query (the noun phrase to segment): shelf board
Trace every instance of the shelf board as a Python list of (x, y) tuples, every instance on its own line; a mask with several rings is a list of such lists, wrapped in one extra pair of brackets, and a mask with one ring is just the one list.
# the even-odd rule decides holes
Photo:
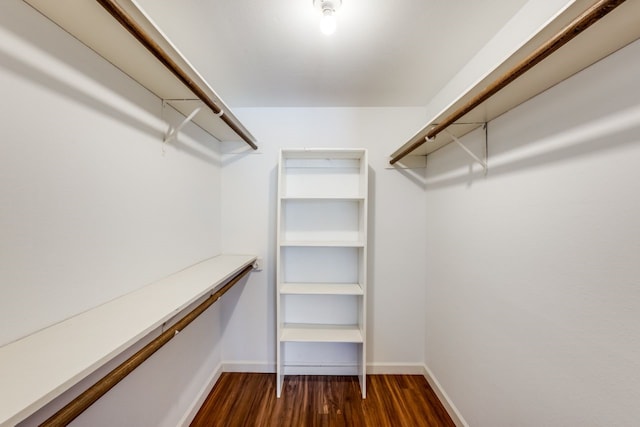
[(283, 283), (280, 288), (280, 294), (303, 295), (363, 295), (364, 293), (363, 287), (359, 284), (355, 283)]
[(303, 241), (282, 241), (280, 244), (281, 247), (364, 247), (365, 243), (361, 241), (326, 241), (308, 240)]
[(291, 149), (282, 149), (282, 158), (285, 159), (355, 159), (359, 160), (364, 158), (366, 153), (366, 149), (336, 148), (327, 149), (323, 148), (295, 148)]
[(219, 255), (189, 267), (172, 275), (11, 343), (0, 348), (0, 426), (17, 424), (99, 368), (199, 299), (214, 292), (224, 285), (228, 279), (255, 261), (256, 257), (248, 255)]
[(281, 337), (281, 341), (286, 342), (332, 342), (359, 343), (363, 343), (363, 337), (360, 328), (356, 325), (295, 324), (285, 324), (282, 329)]
[(356, 202), (365, 200), (365, 196), (348, 196), (338, 195), (334, 196), (330, 195), (302, 195), (298, 196), (285, 196), (281, 197), (281, 200), (286, 201), (290, 200), (299, 201), (303, 201), (307, 200), (314, 201), (352, 201)]
[[(490, 98), (461, 118), (446, 130), (459, 138), (532, 98), (636, 40), (640, 38), (640, 26), (637, 18), (640, 14), (640, 1), (626, 1), (596, 23)], [(423, 141), (427, 131), (444, 120), (528, 55), (572, 21), (594, 2), (585, 0), (576, 2), (538, 32), (505, 60), (463, 93), (404, 144), (390, 155), (394, 157), (416, 142)], [(426, 142), (411, 152), (409, 156), (427, 155), (452, 142), (452, 138), (444, 132), (438, 134), (432, 142)]]
[[(96, 1), (58, 0), (23, 0), (98, 54), (184, 115), (187, 116), (203, 103), (182, 83), (166, 68), (136, 39)], [(197, 71), (134, 0), (119, 0), (118, 3), (172, 59), (177, 64), (188, 74), (190, 79), (198, 85), (246, 135), (255, 142), (255, 138), (250, 133), (239, 121), (228, 107)], [(239, 135), (209, 109), (203, 109), (191, 120), (219, 141), (237, 141), (242, 140)]]

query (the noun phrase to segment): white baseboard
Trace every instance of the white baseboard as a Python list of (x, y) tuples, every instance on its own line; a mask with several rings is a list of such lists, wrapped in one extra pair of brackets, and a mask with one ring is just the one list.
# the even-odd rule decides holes
[(435, 376), (429, 368), (425, 365), (423, 365), (423, 375), (447, 411), (449, 415), (457, 427), (469, 427), (469, 426), (460, 413)]
[(204, 403), (206, 399), (223, 372), (223, 366), (221, 362), (209, 378), (198, 394), (198, 398), (193, 402), (183, 417), (177, 425), (183, 427), (188, 427), (191, 423)]
[(222, 363), (222, 372), (239, 372), (262, 373), (276, 373), (276, 368), (275, 363), (262, 362), (250, 361), (227, 361)]
[(329, 364), (321, 366), (313, 365), (299, 364), (295, 365), (284, 366), (284, 375), (333, 375), (348, 376), (352, 375), (354, 376), (358, 375), (358, 366), (356, 365), (334, 364), (336, 365)]
[[(409, 364), (395, 363), (371, 363), (367, 365), (367, 374), (395, 374), (424, 375), (425, 368), (422, 363)], [(357, 375), (357, 366), (333, 365), (321, 366), (286, 366), (287, 374), (302, 374), (333, 375)], [(254, 361), (227, 361), (222, 363), (222, 372), (229, 372), (276, 373), (276, 368), (275, 363), (260, 362)]]
[(423, 375), (424, 371), (424, 365), (419, 363), (415, 364), (382, 363), (371, 363), (367, 365), (367, 374), (376, 375), (384, 374), (395, 375)]
[[(358, 371), (357, 366), (350, 366), (342, 364), (340, 365), (327, 365), (323, 366), (311, 365), (307, 365), (285, 366), (285, 375), (357, 375)], [(223, 372), (240, 372), (263, 373), (276, 373), (276, 367), (274, 363), (259, 362), (251, 361), (236, 361), (232, 362), (223, 362)]]

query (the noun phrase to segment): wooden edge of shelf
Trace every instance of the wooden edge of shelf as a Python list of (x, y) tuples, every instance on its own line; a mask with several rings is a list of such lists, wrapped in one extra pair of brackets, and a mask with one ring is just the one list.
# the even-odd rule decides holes
[[(257, 257), (250, 255), (219, 255), (193, 265), (162, 279), (13, 342), (0, 347), (0, 377), (4, 379), (0, 384), (0, 425), (20, 422), (83, 379), (198, 300), (221, 289), (234, 275), (252, 265)], [(62, 346), (65, 340), (74, 342), (74, 346)], [(145, 306), (146, 313), (141, 313), (140, 306)], [(135, 315), (129, 316), (125, 314), (135, 311)]]
[[(463, 136), (483, 124), (496, 118), (634, 41), (640, 38), (640, 26), (632, 19), (640, 13), (639, 2), (620, 0), (600, 0), (584, 11), (576, 11), (582, 4), (569, 7), (544, 26), (538, 33), (534, 34), (504, 61), (488, 73), (462, 94), (390, 155), (392, 165), (409, 155), (427, 155), (452, 142), (452, 138), (440, 132), (453, 124), (461, 126), (452, 128), (450, 132), (458, 137)], [(562, 53), (573, 57), (569, 64), (562, 63)], [(554, 53), (570, 41), (572, 49)], [(612, 33), (607, 37), (598, 37), (605, 32)], [(593, 23), (593, 30), (586, 31)], [(515, 96), (511, 92), (522, 92)], [(564, 26), (559, 33), (558, 26)], [(476, 108), (484, 104), (484, 109)], [(434, 137), (436, 141), (426, 141)], [(464, 125), (471, 125), (466, 130)]]
[[(144, 10), (139, 7), (137, 3), (126, 0), (95, 0), (152, 54), (201, 101), (239, 137), (254, 150), (258, 148), (255, 143), (255, 139), (233, 114), (230, 109), (199, 73)], [(122, 8), (119, 3), (123, 3), (127, 6)]]
[[(192, 121), (219, 141), (241, 139), (253, 149), (257, 149), (256, 139), (239, 120), (200, 74), (146, 13), (137, 4), (134, 0), (100, 0), (90, 1), (58, 0), (54, 2), (47, 0), (22, 0), (143, 86), (173, 107), (183, 115), (188, 116), (195, 108), (192, 104), (200, 102), (211, 110), (211, 114), (198, 113)], [(149, 72), (163, 68), (162, 74)]]

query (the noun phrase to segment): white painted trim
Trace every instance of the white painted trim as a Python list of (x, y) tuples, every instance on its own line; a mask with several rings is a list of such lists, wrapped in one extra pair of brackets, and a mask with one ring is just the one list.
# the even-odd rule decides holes
[(222, 368), (223, 372), (239, 372), (262, 373), (275, 373), (276, 371), (275, 363), (252, 361), (226, 361), (222, 363)]
[[(346, 365), (342, 364), (317, 366), (318, 365), (306, 365), (300, 364), (295, 366), (284, 366), (286, 376), (287, 375), (358, 375), (357, 365)], [(259, 362), (253, 361), (237, 361), (232, 362), (223, 362), (223, 372), (240, 372), (263, 373), (276, 373), (276, 367), (274, 363)]]
[(371, 363), (367, 365), (367, 374), (376, 375), (384, 374), (395, 375), (424, 375), (424, 365), (420, 363), (412, 364), (388, 363)]
[(213, 388), (219, 379), (223, 371), (223, 365), (221, 362), (211, 375), (198, 394), (198, 398), (192, 403), (185, 414), (177, 425), (181, 427), (188, 427), (195, 417)]
[[(368, 363), (366, 373), (374, 375), (379, 374), (396, 374), (419, 375), (424, 375), (425, 367), (423, 363)], [(222, 364), (222, 372), (240, 372), (263, 373), (276, 373), (275, 363), (262, 362), (256, 361), (224, 361)], [(351, 366), (339, 365), (327, 366), (325, 367), (334, 370), (337, 368), (352, 368)], [(319, 368), (316, 366), (300, 366), (300, 368), (308, 369), (311, 368)], [(296, 367), (288, 366), (287, 368), (295, 370)], [(355, 364), (353, 368), (357, 367)]]
[[(285, 366), (286, 375), (299, 375), (303, 374), (316, 375), (358, 375), (358, 365), (347, 365), (341, 364), (320, 366), (299, 364), (295, 366)], [(251, 361), (228, 361), (223, 363), (223, 372), (241, 372), (264, 373), (275, 373), (276, 371), (274, 363)], [(367, 365), (367, 374), (386, 373), (395, 374), (423, 374), (423, 365), (376, 364), (377, 365)]]
[(423, 370), (423, 375), (432, 388), (452, 419), (456, 426), (461, 427), (469, 427), (468, 423), (464, 419), (462, 415), (458, 410), (453, 402), (443, 388), (431, 370), (425, 365), (422, 366)]
[(283, 375), (328, 375), (351, 376), (358, 376), (358, 366), (354, 364), (355, 365), (325, 365), (321, 366), (315, 365), (303, 365), (289, 366), (285, 365)]

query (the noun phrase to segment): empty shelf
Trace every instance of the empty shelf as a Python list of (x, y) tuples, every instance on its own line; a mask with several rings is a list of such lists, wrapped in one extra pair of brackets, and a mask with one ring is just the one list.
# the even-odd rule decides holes
[[(201, 111), (191, 120), (219, 141), (234, 141), (243, 140), (255, 149), (255, 139), (233, 114), (230, 109), (197, 71), (134, 0), (105, 1), (47, 0), (24, 0), (45, 16), (160, 98), (164, 100), (186, 117), (204, 103), (209, 107), (209, 111)], [(113, 17), (101, 3), (112, 5), (126, 15), (134, 24), (126, 24)], [(138, 36), (157, 51), (152, 51), (137, 38)], [(183, 75), (182, 81), (178, 74)], [(139, 35), (133, 36), (133, 31)]]
[(363, 247), (365, 246), (364, 242), (360, 241), (326, 241), (308, 240), (303, 241), (285, 241), (280, 243), (280, 246), (285, 247)]
[(362, 286), (359, 284), (342, 283), (338, 284), (334, 283), (283, 283), (280, 289), (280, 294), (305, 295), (363, 295), (364, 292)]
[(308, 324), (285, 324), (282, 329), (281, 337), (281, 341), (286, 342), (333, 342), (356, 343), (363, 343), (363, 338), (360, 328), (356, 325), (330, 325)]
[(27, 417), (176, 315), (198, 299), (214, 292), (225, 284), (227, 280), (254, 262), (256, 256), (242, 255), (219, 255), (189, 267), (179, 272), (11, 343), (0, 348), (0, 425), (14, 425)]

